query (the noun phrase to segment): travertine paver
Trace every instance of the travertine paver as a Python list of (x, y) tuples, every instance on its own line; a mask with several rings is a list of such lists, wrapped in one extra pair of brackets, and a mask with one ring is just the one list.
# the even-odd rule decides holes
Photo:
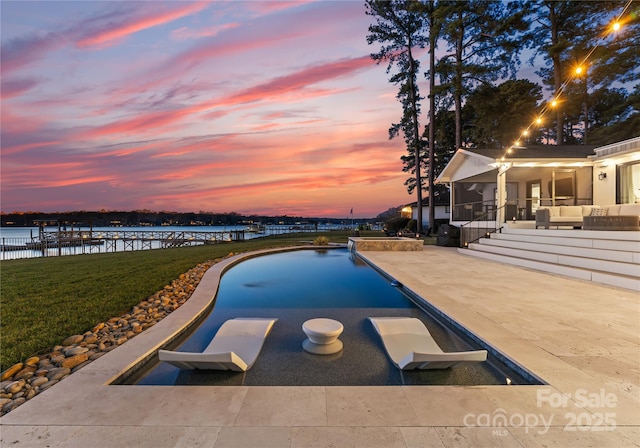
[(201, 446), (217, 448), (235, 446), (313, 447), (350, 446), (385, 447), (532, 447), (536, 446), (615, 447), (640, 446), (640, 300), (637, 293), (464, 256), (453, 249), (428, 246), (421, 252), (368, 252), (364, 255), (374, 264), (550, 384), (541, 386), (504, 386), (302, 387), (106, 386), (107, 382), (139, 357), (148, 354), (210, 301), (223, 265), (210, 269), (189, 302), (165, 320), (0, 419), (0, 446), (126, 447), (130, 446), (181, 447)]

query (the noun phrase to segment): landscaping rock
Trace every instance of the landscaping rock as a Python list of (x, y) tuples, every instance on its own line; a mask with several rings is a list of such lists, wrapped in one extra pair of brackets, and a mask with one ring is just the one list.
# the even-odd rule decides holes
[(72, 357), (79, 354), (84, 353), (89, 351), (89, 349), (85, 347), (79, 346), (75, 346), (77, 347), (71, 347), (65, 350), (64, 353), (65, 357)]
[(26, 380), (22, 379), (19, 380), (15, 381), (14, 381), (6, 386), (4, 389), (7, 393), (11, 394), (15, 394), (22, 390), (26, 383)]
[(13, 377), (17, 372), (21, 371), (23, 367), (23, 363), (19, 363), (14, 365), (2, 373), (1, 378), (0, 376), (0, 381), (4, 381), (8, 379)]
[(28, 358), (25, 362), (25, 365), (28, 366), (34, 366), (39, 364), (40, 360), (40, 358), (36, 356)]
[(88, 356), (87, 353), (80, 353), (65, 359), (61, 364), (62, 369), (63, 368), (72, 369), (77, 366), (88, 360)]
[(37, 368), (36, 366), (26, 366), (21, 370), (17, 373), (15, 374), (13, 378), (14, 380), (25, 379), (25, 380), (33, 376)]
[(74, 335), (65, 339), (62, 344), (64, 346), (69, 346), (80, 343), (84, 338), (82, 335)]
[(35, 388), (41, 386), (46, 383), (50, 381), (49, 380), (47, 377), (35, 377), (31, 382), (31, 386)]
[(48, 379), (52, 381), (59, 380), (69, 375), (70, 373), (70, 369), (65, 367), (58, 367), (60, 368), (53, 369), (47, 376)]
[(59, 380), (52, 380), (48, 382), (41, 386), (40, 387), (38, 392), (40, 393), (46, 390), (59, 382)]
[(3, 372), (0, 379), (0, 415), (4, 415), (40, 393), (55, 385), (62, 379), (104, 355), (154, 325), (186, 302), (207, 270), (220, 259), (201, 264), (181, 275), (169, 285), (134, 306), (129, 313), (99, 323), (82, 335), (68, 336), (61, 345), (54, 346), (49, 353), (38, 356), (31, 356), (23, 363), (16, 364)]

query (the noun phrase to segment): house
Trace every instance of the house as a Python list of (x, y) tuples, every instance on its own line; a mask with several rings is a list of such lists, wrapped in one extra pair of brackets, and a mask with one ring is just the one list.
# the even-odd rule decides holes
[[(434, 211), (436, 228), (440, 224), (449, 222), (450, 214), (450, 194), (447, 192), (435, 196), (434, 203)], [(418, 221), (418, 212), (417, 201), (404, 206), (401, 210), (401, 216)], [(426, 230), (431, 227), (429, 224), (429, 205), (430, 197), (425, 197), (422, 202), (422, 228)]]
[(534, 221), (537, 207), (553, 205), (605, 205), (640, 202), (640, 137), (604, 146), (538, 146), (516, 147), (508, 150), (486, 149), (459, 149), (435, 181), (450, 186), (450, 223), (459, 226), (472, 221), (484, 222), (488, 228), (498, 228), (508, 221)]

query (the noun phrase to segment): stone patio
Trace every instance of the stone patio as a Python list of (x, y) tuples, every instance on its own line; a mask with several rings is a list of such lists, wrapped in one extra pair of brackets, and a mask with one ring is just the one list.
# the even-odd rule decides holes
[(108, 386), (109, 381), (143, 357), (154, 352), (162, 341), (187, 322), (212, 298), (224, 263), (210, 269), (189, 301), (160, 323), (77, 372), (0, 419), (0, 445), (23, 447), (268, 447), (544, 447), (619, 447), (640, 446), (640, 297), (633, 292), (464, 256), (452, 248), (426, 246), (421, 252), (366, 251), (365, 258), (549, 384), (541, 386), (427, 386), (293, 387), (202, 386)]

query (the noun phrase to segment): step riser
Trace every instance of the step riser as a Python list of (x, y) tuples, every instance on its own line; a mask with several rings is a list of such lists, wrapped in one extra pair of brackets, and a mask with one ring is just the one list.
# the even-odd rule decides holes
[(458, 249), (461, 253), (517, 266), (609, 285), (640, 291), (640, 232), (604, 232), (588, 231), (515, 229), (505, 228), (502, 233), (493, 234), (490, 238), (483, 238), (469, 245), (468, 249)]
[(492, 239), (515, 241), (519, 241), (560, 246), (592, 248), (616, 251), (621, 251), (640, 252), (640, 242), (632, 240), (588, 239), (583, 237), (561, 236), (544, 236), (515, 233), (507, 232), (509, 233), (496, 233), (491, 236)]
[(626, 263), (633, 263), (640, 264), (640, 253), (636, 253), (627, 251), (617, 251), (570, 246), (561, 246), (546, 244), (531, 243), (531, 242), (519, 240), (519, 241), (494, 237), (490, 238), (483, 238), (477, 242), (483, 245), (498, 246), (531, 251), (551, 253), (559, 255), (564, 255), (598, 259)]
[(458, 249), (460, 253), (502, 263), (508, 264), (564, 276), (627, 289), (640, 292), (640, 279), (630, 278), (618, 276), (611, 274), (599, 273), (577, 268), (573, 268), (525, 259), (517, 259), (497, 254), (465, 249)]
[(608, 240), (640, 243), (640, 231), (600, 231), (578, 230), (563, 229), (559, 230), (534, 229), (510, 228), (508, 226), (503, 228), (504, 233), (523, 235), (540, 236), (567, 238), (589, 239), (596, 240)]
[(630, 263), (623, 263), (603, 260), (562, 255), (544, 252), (536, 252), (499, 246), (495, 246), (486, 244), (474, 244), (469, 246), (473, 250), (498, 254), (511, 257), (527, 259), (552, 264), (606, 272), (613, 274), (617, 274), (636, 277), (640, 279), (640, 266)]

